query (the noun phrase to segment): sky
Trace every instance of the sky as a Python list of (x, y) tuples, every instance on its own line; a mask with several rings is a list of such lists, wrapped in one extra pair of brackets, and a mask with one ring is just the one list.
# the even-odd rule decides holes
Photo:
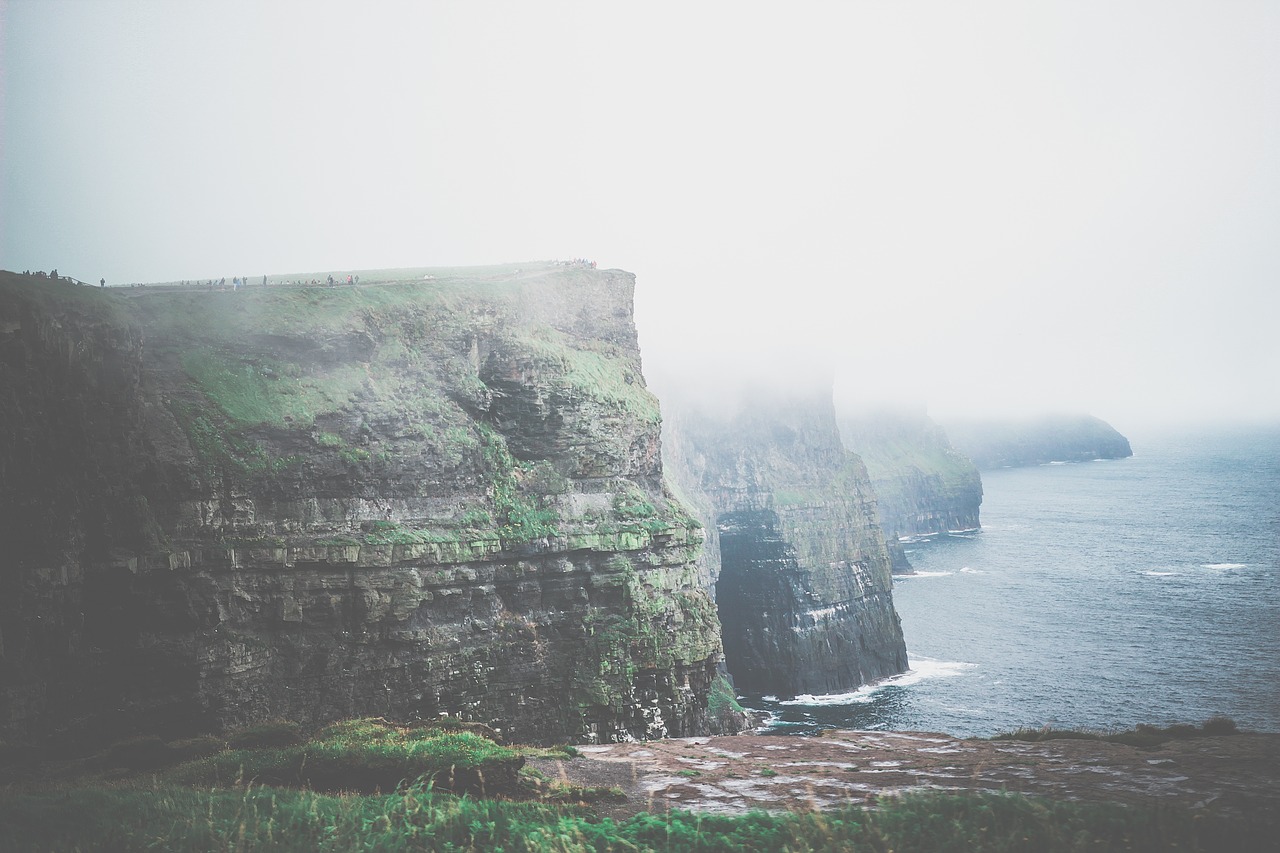
[(110, 284), (272, 273), (584, 258), (637, 274), (637, 319), (647, 372), (709, 387), (741, 375), (778, 378), (826, 369), (844, 403), (925, 405), (937, 418), (1086, 410), (1124, 428), (1173, 420), (1280, 418), (1280, 4), (1273, 2), (931, 2), (745, 3), (237, 2), (233, 0), (0, 0), (0, 268), (49, 270)]

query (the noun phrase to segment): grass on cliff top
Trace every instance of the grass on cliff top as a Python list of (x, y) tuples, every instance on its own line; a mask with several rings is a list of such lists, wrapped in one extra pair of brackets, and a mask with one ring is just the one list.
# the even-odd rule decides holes
[[(380, 719), (357, 719), (336, 723), (323, 729), (306, 742), (281, 745), (269, 738), (266, 743), (232, 739), (241, 745), (183, 764), (164, 773), (164, 779), (180, 784), (226, 786), (260, 783), (323, 790), (392, 791), (413, 781), (469, 789), (484, 785), (484, 773), (511, 784), (523, 760), (519, 753), (475, 731), (399, 726)], [(454, 776), (461, 771), (478, 771), (478, 783), (457, 784)]]
[(725, 816), (676, 812), (640, 815), (622, 822), (597, 818), (580, 808), (441, 796), (420, 785), (389, 796), (330, 795), (267, 787), (203, 790), (167, 785), (148, 787), (91, 787), (35, 793), (0, 791), (0, 845), (7, 851), (75, 851), (89, 853), (160, 849), (172, 851), (400, 851), (555, 851), (559, 853), (604, 853), (608, 851), (652, 851), (702, 853), (809, 851), (896, 851), (900, 853), (947, 851), (1209, 851), (1273, 851), (1275, 828), (1168, 808), (1040, 801), (1015, 795), (920, 793), (880, 801), (876, 809), (844, 808), (825, 812), (771, 813)]
[(917, 472), (923, 475), (938, 477), (944, 485), (952, 488), (973, 487), (980, 483), (980, 475), (975, 465), (961, 453), (947, 446), (933, 436), (927, 436), (922, 433), (898, 435), (879, 433), (860, 437), (850, 448), (862, 458), (873, 481), (890, 480)]
[(97, 318), (114, 325), (127, 325), (129, 321), (118, 299), (111, 293), (99, 287), (79, 285), (62, 279), (57, 281), (0, 270), (0, 302), (7, 304), (28, 303), (41, 309), (42, 313), (49, 314), (69, 313), (84, 319)]
[(1141, 723), (1131, 730), (1116, 732), (1103, 732), (1084, 730), (1043, 728), (1039, 729), (1024, 728), (995, 735), (990, 740), (1011, 740), (1029, 742), (1040, 742), (1054, 740), (1088, 740), (1118, 743), (1141, 748), (1155, 747), (1172, 740), (1182, 740), (1201, 737), (1234, 735), (1239, 733), (1235, 722), (1228, 717), (1216, 716), (1207, 720), (1199, 727), (1189, 724), (1176, 724), (1164, 728)]

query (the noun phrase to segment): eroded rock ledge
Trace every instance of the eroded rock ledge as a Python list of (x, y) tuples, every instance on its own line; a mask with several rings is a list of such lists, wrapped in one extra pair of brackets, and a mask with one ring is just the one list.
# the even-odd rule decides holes
[(543, 772), (581, 784), (619, 785), (629, 800), (611, 811), (613, 817), (672, 808), (719, 814), (744, 814), (755, 809), (804, 810), (855, 804), (873, 805), (879, 797), (919, 790), (1013, 792), (1059, 799), (1100, 802), (1151, 803), (1197, 808), (1232, 817), (1274, 817), (1280, 810), (1280, 734), (1250, 734), (1172, 741), (1152, 749), (1083, 740), (1055, 740), (1037, 743), (958, 738), (936, 733), (829, 730), (820, 737), (742, 736), (669, 740), (647, 744), (592, 747), (585, 750), (588, 759), (569, 762), (533, 761)]

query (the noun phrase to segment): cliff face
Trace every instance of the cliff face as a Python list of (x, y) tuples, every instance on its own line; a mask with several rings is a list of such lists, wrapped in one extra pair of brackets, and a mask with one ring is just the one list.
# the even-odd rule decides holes
[(934, 533), (978, 528), (982, 491), (980, 475), (974, 464), (951, 445), (942, 429), (922, 412), (899, 412), (879, 411), (843, 415), (840, 419), (841, 437), (846, 447), (860, 456), (866, 465), (877, 500), (882, 528), (891, 537)]
[(484, 722), (525, 741), (602, 741), (705, 732), (707, 689), (721, 654), (715, 609), (699, 573), (702, 530), (663, 486), (657, 402), (644, 386), (632, 315), (633, 277), (622, 272), (542, 267), (463, 272), (434, 280), (337, 289), (284, 288), (132, 294), (5, 276), (0, 281), (0, 518), (5, 547), (0, 570), (0, 739), (212, 729), (279, 716), (307, 722), (361, 714), (428, 718), (447, 713)]
[(1126, 458), (1133, 455), (1129, 441), (1109, 424), (1095, 417), (1084, 415), (1054, 415), (1031, 419), (947, 422), (944, 427), (952, 442), (981, 469), (1044, 464), (1057, 461), (1066, 462)]
[(672, 478), (704, 517), (709, 532), (709, 572), (723, 629), (725, 660), (738, 688), (747, 693), (790, 695), (842, 692), (907, 669), (905, 646), (892, 599), (890, 559), (876, 516), (875, 503), (862, 462), (841, 447), (828, 390), (811, 396), (765, 399), (758, 395), (731, 416), (711, 415), (692, 404), (669, 401), (665, 439)]

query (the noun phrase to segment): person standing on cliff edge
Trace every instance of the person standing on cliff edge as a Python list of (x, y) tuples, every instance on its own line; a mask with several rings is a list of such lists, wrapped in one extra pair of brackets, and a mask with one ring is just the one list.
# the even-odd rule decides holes
[(105, 286), (105, 278), (101, 278), (100, 281), (100, 288), (104, 288)]

